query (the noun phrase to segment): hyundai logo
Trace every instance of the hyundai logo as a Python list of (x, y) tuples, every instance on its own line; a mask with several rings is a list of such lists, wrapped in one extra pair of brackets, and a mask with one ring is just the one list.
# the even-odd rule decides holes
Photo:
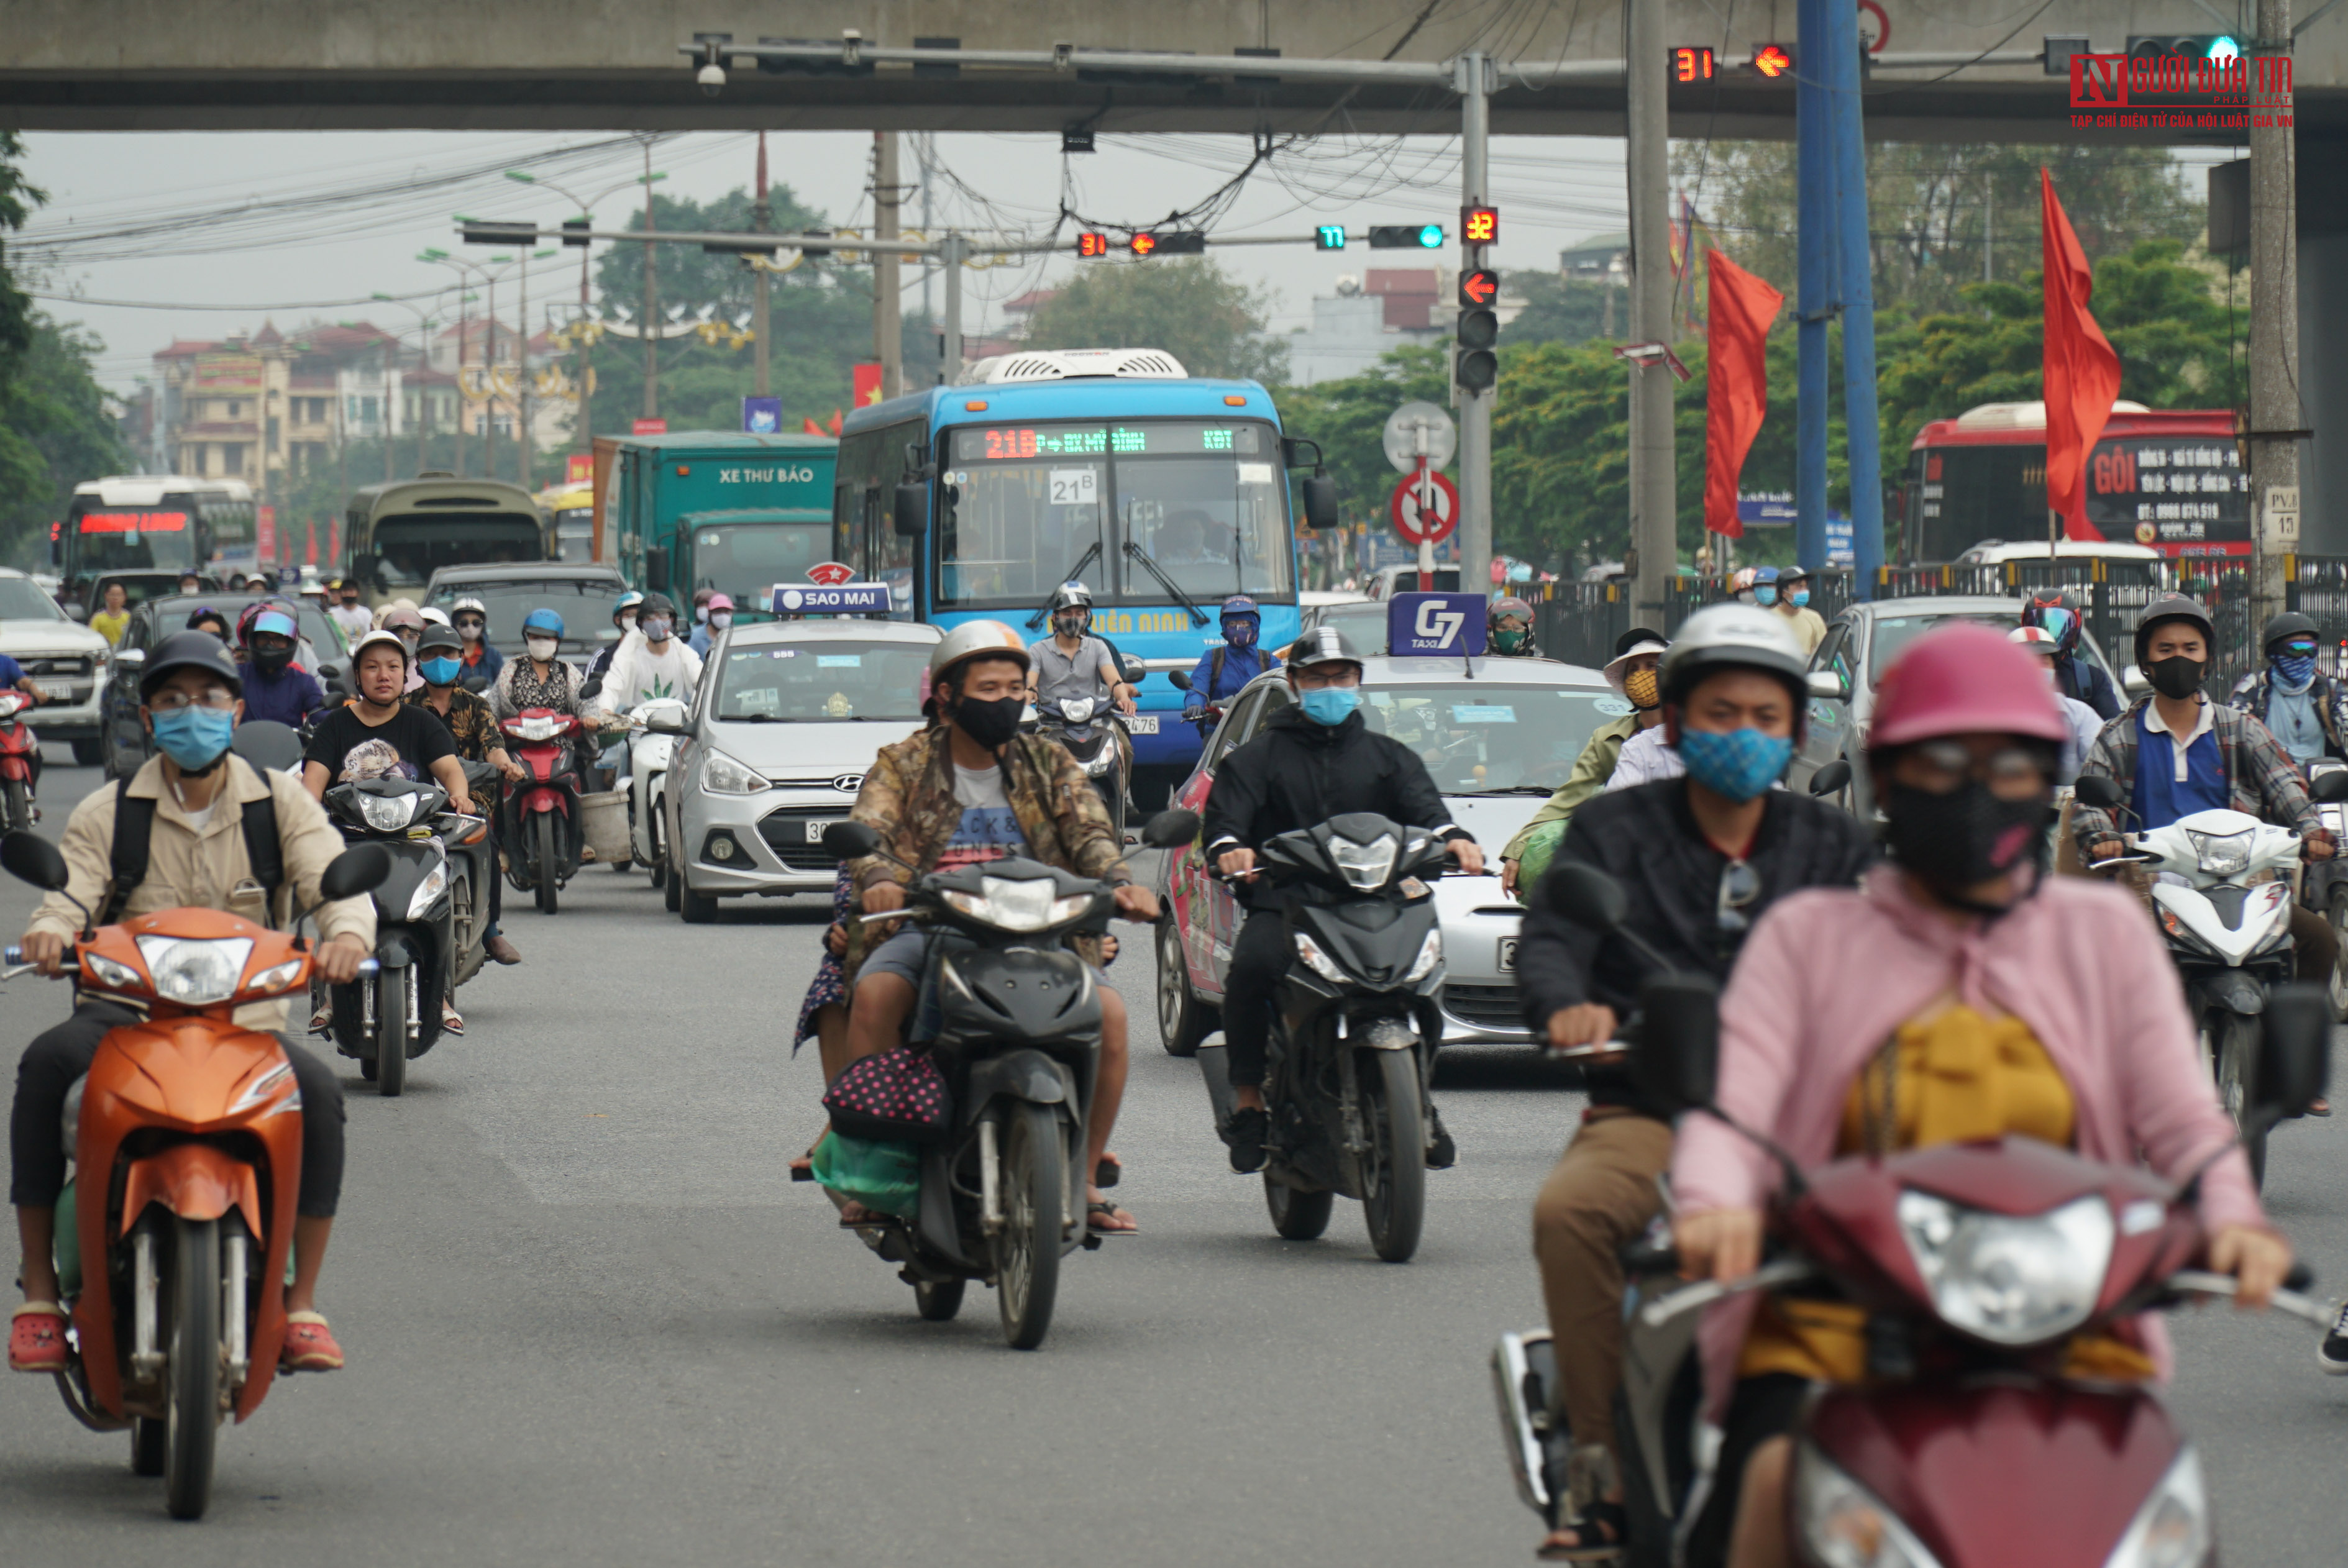
[(835, 777), (831, 782), (831, 787), (838, 792), (849, 794), (855, 794), (860, 792), (865, 775), (854, 774), (844, 774)]

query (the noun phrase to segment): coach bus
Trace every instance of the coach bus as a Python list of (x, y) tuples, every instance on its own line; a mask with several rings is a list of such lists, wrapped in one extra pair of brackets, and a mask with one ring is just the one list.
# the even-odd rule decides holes
[[(2173, 559), (2249, 554), (2250, 546), (2249, 484), (2230, 411), (2157, 411), (2119, 400), (2089, 458), (2085, 518), (2095, 539), (2150, 547)], [(1982, 544), (2044, 541), (2048, 528), (2044, 403), (1982, 405), (1953, 419), (1928, 422), (1914, 439), (1905, 485), (1903, 555), (1910, 562), (1950, 562)]]
[(110, 477), (77, 484), (52, 547), (66, 596), (95, 608), (92, 585), (101, 579), (123, 583), (131, 604), (176, 592), (180, 575), (191, 571), (221, 582), (231, 572), (254, 569), (257, 514), (252, 489), (242, 482), (166, 475)]
[[(1132, 734), (1138, 776), (1175, 782), (1197, 761), (1202, 738), (1178, 716), (1183, 698), (1164, 673), (1189, 668), (1220, 640), (1218, 607), (1229, 595), (1246, 594), (1261, 606), (1262, 643), (1277, 649), (1300, 634), (1290, 471), (1303, 443), (1286, 440), (1270, 395), (1255, 382), (1194, 378), (1162, 350), (1021, 352), (979, 362), (966, 384), (928, 389), (857, 409), (842, 426), (832, 510), (835, 555), (866, 579), (888, 582), (898, 616), (944, 626), (981, 618), (1004, 620), (1032, 641), (1047, 635), (1045, 605), (1061, 582), (1081, 579), (1095, 595), (1094, 630), (1148, 667)], [(1334, 488), (1326, 481), (1304, 487), (1323, 527), (1334, 526)]]
[(344, 543), (348, 574), (358, 580), (368, 604), (379, 604), (402, 596), (420, 600), (435, 570), (448, 566), (543, 561), (554, 558), (554, 522), (530, 493), (515, 484), (427, 474), (413, 480), (386, 482), (356, 490), (347, 505)]

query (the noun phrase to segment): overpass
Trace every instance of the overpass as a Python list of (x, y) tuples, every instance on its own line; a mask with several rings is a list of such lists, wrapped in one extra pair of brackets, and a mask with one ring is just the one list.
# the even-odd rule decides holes
[[(964, 0), (0, 0), (0, 125), (39, 130), (306, 129), (846, 129), (1053, 131), (1076, 123), (1103, 131), (1456, 133), (1456, 98), (1414, 77), (1343, 83), (1282, 75), (1278, 63), (1205, 80), (1065, 68), (830, 65), (778, 74), (742, 62), (716, 97), (703, 94), (680, 47), (699, 34), (836, 43), (849, 28), (874, 46), (957, 41), (963, 49), (1231, 54), (1432, 67), (1472, 47), (1504, 62), (1490, 125), (1496, 134), (1620, 136), (1624, 119), (1620, 5), (1507, 8), (1465, 0), (1047, 0), (1019, 5)], [(1880, 46), (1867, 107), (1870, 137), (1889, 139), (2047, 140), (2070, 138), (2067, 77), (2048, 77), (2035, 58), (2044, 36), (2086, 36), (2094, 49), (2118, 50), (2128, 36), (2223, 30), (2196, 0), (2056, 0), (2034, 15), (2005, 0), (1869, 0), (1860, 24)], [(1687, 0), (1661, 0), (1672, 42), (1712, 46), (1725, 70), (1673, 92), (1673, 136), (1790, 137), (1794, 91), (1742, 68), (1757, 45), (1795, 40), (1795, 0), (1747, 0), (1733, 8)], [(2302, 134), (2348, 136), (2348, 6), (2315, 19), (2298, 40)]]

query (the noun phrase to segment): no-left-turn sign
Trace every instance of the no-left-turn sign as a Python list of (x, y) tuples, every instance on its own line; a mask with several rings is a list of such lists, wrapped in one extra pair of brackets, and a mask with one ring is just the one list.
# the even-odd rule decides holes
[(1430, 471), (1424, 477), (1431, 497), (1431, 505), (1422, 504), (1421, 492), (1422, 477), (1417, 474), (1406, 475), (1397, 485), (1391, 498), (1390, 512), (1395, 529), (1405, 543), (1416, 546), (1422, 542), (1439, 543), (1449, 537), (1457, 526), (1460, 509), (1457, 493), (1452, 482), (1442, 474)]

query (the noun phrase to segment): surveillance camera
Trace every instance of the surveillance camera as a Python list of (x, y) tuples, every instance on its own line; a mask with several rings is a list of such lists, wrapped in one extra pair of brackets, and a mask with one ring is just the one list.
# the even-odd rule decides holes
[(716, 97), (726, 85), (727, 77), (725, 68), (713, 61), (704, 66), (697, 73), (696, 79), (701, 90), (705, 96)]

